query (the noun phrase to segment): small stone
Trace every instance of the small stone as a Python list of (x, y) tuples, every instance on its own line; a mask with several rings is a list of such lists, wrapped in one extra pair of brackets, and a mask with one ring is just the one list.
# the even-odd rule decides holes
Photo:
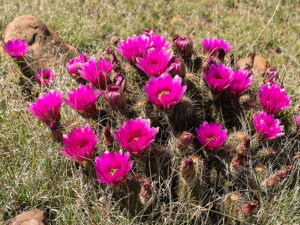
[[(254, 70), (260, 74), (264, 73), (268, 67), (268, 63), (266, 59), (259, 55), (256, 55), (254, 59), (253, 70)], [(237, 65), (239, 68), (244, 67), (251, 64), (251, 60), (250, 57), (246, 57), (248, 58), (243, 58), (238, 61), (237, 64)]]
[(34, 209), (22, 213), (17, 216), (10, 221), (7, 225), (44, 225), (43, 221), (47, 218), (45, 218), (45, 214), (42, 210), (38, 209)]

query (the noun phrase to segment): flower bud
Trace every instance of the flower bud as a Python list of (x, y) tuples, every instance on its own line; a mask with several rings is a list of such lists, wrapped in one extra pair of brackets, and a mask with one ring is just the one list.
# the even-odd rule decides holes
[(152, 188), (152, 182), (151, 180), (147, 180), (145, 181), (144, 181), (141, 189), (139, 195), (140, 203), (141, 201), (142, 205), (144, 205), (151, 199), (153, 191)]
[(177, 147), (181, 150), (183, 150), (189, 147), (192, 143), (195, 136), (192, 134), (188, 132), (184, 131), (179, 138), (177, 142)]
[[(182, 37), (173, 35), (174, 44), (174, 48), (177, 49), (178, 53), (184, 58), (190, 58), (194, 52), (193, 45), (193, 44), (192, 40), (186, 37)], [(174, 39), (175, 37), (175, 41)]]
[(196, 173), (196, 172), (193, 160), (190, 158), (188, 158), (184, 160), (184, 162), (183, 166), (181, 170), (181, 174), (184, 179), (187, 180), (191, 180), (195, 177)]
[(172, 69), (168, 72), (173, 76), (178, 75), (183, 78), (185, 76), (186, 72), (185, 66), (184, 64), (179, 57), (174, 57), (174, 59), (172, 63), (171, 62), (171, 67)]
[(107, 90), (106, 92), (105, 90), (105, 97), (110, 107), (114, 109), (119, 108), (119, 109), (125, 106), (126, 102), (126, 97), (124, 93), (125, 81), (126, 83), (125, 79), (120, 86), (110, 85), (108, 85)]
[(215, 59), (214, 61), (214, 56), (213, 58), (212, 56), (208, 58), (203, 64), (202, 69), (203, 73), (204, 73), (208, 72), (209, 69), (212, 64), (216, 64)]

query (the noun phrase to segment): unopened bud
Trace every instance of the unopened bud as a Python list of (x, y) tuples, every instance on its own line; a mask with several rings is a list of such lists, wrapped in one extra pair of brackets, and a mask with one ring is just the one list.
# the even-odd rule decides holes
[[(175, 35), (173, 39), (174, 41), (174, 48), (176, 48), (179, 54), (184, 58), (190, 58), (194, 52), (193, 45), (193, 44), (192, 40), (186, 37), (176, 37)], [(175, 38), (175, 41), (174, 39)]]
[(178, 75), (183, 78), (185, 76), (186, 72), (185, 66), (184, 64), (179, 57), (175, 57), (173, 62), (171, 64), (172, 69), (168, 72), (173, 76)]
[(194, 135), (190, 133), (185, 131), (186, 132), (183, 132), (179, 138), (177, 143), (177, 147), (181, 150), (183, 150), (187, 148), (191, 145), (193, 141), (195, 136)]

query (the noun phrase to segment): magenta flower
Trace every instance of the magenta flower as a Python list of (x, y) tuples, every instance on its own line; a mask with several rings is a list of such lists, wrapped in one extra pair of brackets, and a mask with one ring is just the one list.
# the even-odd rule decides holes
[(3, 48), (7, 53), (7, 54), (11, 56), (13, 58), (22, 58), (28, 51), (28, 45), (26, 41), (10, 39), (6, 44), (5, 42)]
[(231, 68), (229, 66), (228, 68), (223, 64), (211, 64), (209, 68), (206, 72), (203, 73), (203, 77), (205, 81), (211, 90), (215, 93), (219, 93), (223, 92), (226, 88), (230, 86), (232, 79), (232, 75), (233, 73)]
[(177, 35), (173, 35), (174, 46), (177, 50), (180, 55), (184, 58), (190, 58), (192, 55), (194, 51), (193, 47), (193, 43), (192, 40), (186, 37), (181, 37)]
[(219, 54), (219, 50), (222, 48), (226, 54), (231, 48), (231, 46), (230, 42), (226, 41), (226, 42), (222, 39), (217, 39), (216, 36), (213, 40), (211, 37), (206, 38), (208, 39), (202, 39), (202, 44), (205, 51), (215, 56), (217, 56)]
[(159, 128), (151, 128), (150, 125), (150, 120), (148, 119), (143, 119), (139, 117), (140, 118), (138, 118), (134, 120), (128, 120), (124, 123), (122, 127), (119, 127), (119, 130), (115, 131), (114, 135), (117, 139), (120, 145), (129, 152), (134, 155), (138, 156), (142, 156), (151, 143), (155, 140), (155, 137), (159, 130)]
[(151, 48), (144, 54), (142, 58), (139, 57), (135, 60), (137, 60), (137, 67), (138, 67), (142, 70), (149, 76), (153, 76), (157, 77), (164, 73), (164, 72), (168, 72), (171, 68), (169, 67), (169, 63), (172, 57), (172, 56), (165, 48), (159, 49)]
[(263, 108), (263, 110), (269, 114), (276, 114), (287, 108), (291, 103), (290, 96), (286, 94), (285, 90), (281, 88), (278, 84), (274, 84), (270, 86), (266, 84), (266, 85), (261, 85), (259, 94), (260, 102)]
[(122, 85), (121, 86), (113, 85), (108, 85), (107, 90), (104, 92), (105, 98), (111, 108), (115, 109), (117, 108), (119, 109), (125, 106), (126, 102), (126, 97), (124, 93), (124, 91)]
[(171, 66), (170, 64), (171, 70), (169, 72), (172, 76), (179, 75), (180, 77), (184, 77), (186, 73), (185, 65), (184, 64), (180, 58), (178, 57), (173, 57), (173, 59), (171, 61)]
[(300, 128), (300, 115), (296, 115), (298, 116), (295, 116), (295, 122), (298, 128), (299, 126)]
[(168, 109), (172, 106), (176, 105), (180, 100), (182, 96), (185, 92), (187, 87), (185, 86), (181, 86), (182, 80), (177, 74), (173, 79), (168, 73), (164, 73), (161, 77), (155, 78), (156, 77), (151, 77), (150, 81), (146, 82), (146, 86), (144, 88), (145, 91), (148, 96), (149, 101), (153, 103), (158, 107), (166, 111)]
[(166, 38), (164, 35), (163, 37), (158, 35), (154, 32), (147, 33), (147, 31), (144, 35), (148, 36), (149, 40), (149, 48), (154, 48), (158, 50), (160, 50), (164, 48), (167, 50), (171, 47), (171, 44), (166, 42)]
[(92, 87), (88, 84), (84, 85), (80, 84), (78, 89), (76, 90), (72, 89), (71, 92), (67, 93), (68, 97), (67, 99), (64, 99), (64, 102), (84, 117), (89, 117), (96, 113), (96, 104), (95, 104), (100, 94), (100, 91), (98, 91), (94, 92), (94, 88)]
[(34, 116), (49, 126), (55, 122), (58, 123), (61, 117), (60, 112), (61, 105), (62, 101), (62, 96), (63, 94), (57, 90), (53, 91), (49, 91), (47, 94), (43, 93), (34, 103), (29, 103), (29, 105), (28, 109), (33, 115)]
[(128, 37), (128, 38), (125, 42), (125, 40), (120, 41), (120, 42), (117, 49), (116, 49), (118, 53), (124, 57), (127, 61), (133, 65), (136, 63), (136, 58), (138, 57), (142, 57), (142, 56), (147, 49), (149, 49), (150, 44), (149, 43), (149, 37), (148, 37), (145, 35), (142, 34), (138, 36), (134, 35), (133, 37)]
[(97, 174), (97, 176), (100, 178), (96, 180), (109, 185), (118, 186), (126, 179), (128, 173), (131, 169), (132, 167), (133, 161), (129, 161), (130, 154), (128, 153), (127, 153), (123, 155), (122, 151), (119, 151), (115, 152), (106, 152), (101, 155), (101, 157), (96, 157), (95, 162), (95, 167)]
[(72, 61), (72, 59), (68, 61), (66, 65), (68, 73), (70, 74), (73, 79), (77, 80), (80, 76), (79, 70), (81, 65), (82, 64), (87, 62), (88, 60), (88, 55), (89, 54), (85, 53), (82, 55), (77, 56), (79, 57), (75, 57)]
[(66, 146), (62, 148), (65, 151), (60, 151), (60, 154), (64, 155), (70, 158), (79, 163), (86, 162), (92, 159), (94, 155), (94, 150), (98, 140), (98, 136), (95, 136), (95, 131), (91, 129), (90, 125), (88, 123), (83, 129), (81, 128), (73, 128), (71, 132), (66, 136), (66, 134), (63, 138), (63, 144)]
[(80, 69), (81, 67), (80, 73), (82, 77), (91, 83), (97, 88), (100, 89), (104, 89), (110, 82), (110, 78), (112, 70), (113, 69), (115, 64), (113, 64), (109, 62), (104, 58), (101, 59), (103, 60), (98, 61), (93, 57), (91, 57), (89, 61), (85, 63), (81, 64)]
[(243, 69), (236, 70), (233, 74), (231, 83), (227, 90), (230, 95), (237, 97), (241, 96), (243, 93), (247, 91), (248, 87), (252, 84), (253, 78), (253, 72), (250, 70), (246, 68), (241, 68)]
[(283, 130), (283, 126), (278, 126), (280, 125), (280, 121), (278, 119), (274, 119), (274, 115), (270, 114), (271, 115), (268, 115), (264, 112), (258, 112), (253, 115), (253, 123), (257, 133), (258, 140), (263, 141), (274, 139), (283, 135), (284, 135), (284, 132), (280, 132)]
[(200, 128), (196, 128), (196, 133), (200, 142), (204, 147), (206, 151), (209, 151), (220, 150), (222, 145), (227, 139), (227, 129), (226, 129), (222, 131), (222, 126), (220, 123), (216, 124), (212, 122), (209, 123), (205, 121), (203, 124), (200, 124)]
[(49, 69), (42, 69), (44, 70), (39, 70), (36, 76), (35, 75), (35, 80), (38, 82), (40, 86), (47, 86), (56, 79), (55, 78), (54, 72)]

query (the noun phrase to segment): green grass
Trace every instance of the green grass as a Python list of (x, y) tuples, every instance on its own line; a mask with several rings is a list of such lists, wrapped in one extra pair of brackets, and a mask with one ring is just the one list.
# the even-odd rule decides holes
[[(35, 0), (1, 0), (0, 9), (0, 34), (15, 17), (26, 14), (37, 16), (46, 23), (68, 43), (91, 55), (105, 50), (114, 36), (122, 38), (143, 32), (146, 28), (151, 27), (171, 42), (171, 35), (175, 33), (192, 38), (196, 49), (201, 50), (201, 39), (210, 36), (216, 36), (231, 42), (236, 59), (244, 57), (254, 50), (268, 60), (272, 66), (278, 69), (285, 82), (285, 86), (293, 101), (293, 106), (300, 102), (300, 61), (299, 16), (300, 4), (293, 0), (283, 0), (277, 5), (278, 1), (250, 0), (201, 0), (177, 1), (160, 0), (156, 1), (110, 0), (53, 0), (49, 1)], [(30, 115), (26, 108), (28, 104), (18, 83), (21, 73), (11, 59), (0, 57), (0, 220), (6, 221), (26, 209), (35, 208), (44, 209), (48, 214), (48, 222), (55, 224), (136, 224), (143, 223), (150, 224), (158, 218), (149, 216), (146, 220), (139, 215), (130, 216), (125, 208), (121, 206), (113, 188), (100, 184), (95, 180), (95, 176), (86, 172), (59, 154), (61, 146), (53, 142), (49, 130)], [(286, 181), (278, 192), (271, 194), (248, 186), (241, 192), (250, 193), (262, 200), (254, 217), (257, 224), (300, 224), (299, 198), (300, 200), (299, 182), (292, 186)], [(184, 201), (172, 202), (165, 205), (158, 200), (162, 224), (194, 224), (192, 218), (199, 217), (202, 224), (209, 223), (207, 217), (213, 210), (208, 203), (205, 210)], [(54, 69), (57, 77), (54, 87), (65, 93), (76, 86), (67, 73), (64, 65), (56, 65)], [(88, 122), (64, 105), (62, 112), (62, 120), (65, 125), (76, 120), (76, 126), (83, 125)], [(300, 149), (299, 141), (284, 138), (280, 153), (290, 155)], [(106, 150), (100, 135), (96, 155), (99, 155)], [(112, 112), (110, 116), (117, 119), (118, 126), (126, 119)], [(88, 121), (99, 133), (101, 129), (92, 121)], [(299, 181), (299, 167), (294, 172)], [(223, 217), (219, 218), (220, 224), (226, 223)], [(278, 167), (284, 166), (287, 162), (283, 161)], [(171, 191), (168, 186), (165, 191)], [(271, 163), (280, 163), (275, 160)]]

